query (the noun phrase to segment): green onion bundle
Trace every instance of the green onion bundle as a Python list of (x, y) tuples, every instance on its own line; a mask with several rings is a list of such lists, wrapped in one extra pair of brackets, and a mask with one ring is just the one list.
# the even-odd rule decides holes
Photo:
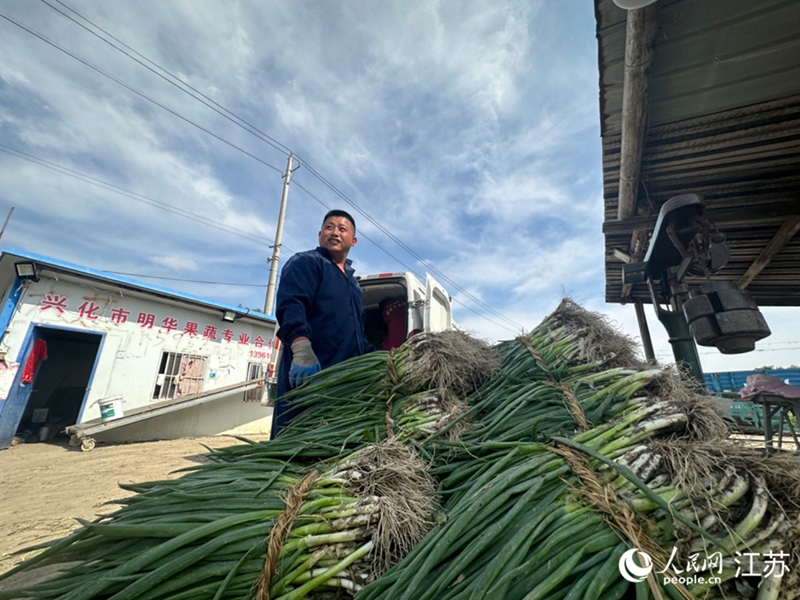
[(318, 373), (307, 384), (285, 395), (282, 399), (306, 408), (277, 438), (266, 443), (237, 446), (211, 452), (211, 459), (226, 462), (256, 458), (274, 458), (293, 461), (302, 460), (312, 462), (344, 456), (369, 443), (377, 442), (386, 437), (384, 426), (387, 400), (393, 387), (387, 374), (387, 352), (376, 352), (351, 359)]
[(280, 551), (280, 562), (269, 591), (269, 597), (276, 600), (292, 600), (303, 597), (317, 588), (335, 588), (354, 593), (405, 557), (432, 527), (431, 518), (434, 512), (434, 483), (424, 470), (425, 464), (398, 441), (389, 441), (382, 444), (368, 446), (347, 458), (314, 482), (309, 497), (316, 498), (314, 509), (301, 511), (294, 519), (289, 534)]
[[(800, 590), (796, 574), (791, 574), (758, 590), (745, 579), (736, 578), (738, 568), (748, 561), (745, 557), (749, 552), (758, 556), (753, 563), (759, 574), (765, 570), (764, 555), (784, 553), (786, 562), (796, 564), (800, 531), (800, 507), (796, 495), (800, 487), (800, 465), (790, 456), (763, 456), (750, 449), (720, 440), (649, 440), (643, 443), (632, 435), (623, 448), (619, 442), (609, 444), (588, 441), (586, 449), (615, 457), (615, 467), (607, 469), (610, 482), (620, 497), (642, 514), (648, 515), (655, 525), (655, 534), (677, 547), (676, 564), (690, 564), (692, 555), (705, 557), (717, 555), (720, 564), (706, 570), (700, 569), (693, 573), (705, 578), (718, 577), (722, 583), (690, 585), (689, 590), (696, 596), (723, 597), (740, 594), (746, 597), (766, 598), (763, 593), (783, 591), (783, 597), (794, 598)], [(664, 520), (664, 505), (677, 515), (675, 522)]]
[(402, 440), (409, 439), (424, 440), (440, 432), (450, 424), (457, 420), (462, 423), (462, 427), (449, 429), (447, 439), (457, 438), (467, 425), (458, 419), (468, 410), (468, 405), (446, 389), (419, 392), (400, 399), (402, 403), (396, 423), (393, 419), (390, 427), (397, 430), (397, 437)]
[[(483, 443), (491, 441), (531, 441), (533, 434), (546, 438), (556, 434), (571, 433), (582, 428), (576, 417), (585, 419), (589, 427), (601, 424), (618, 416), (625, 408), (631, 398), (657, 379), (663, 377), (663, 371), (655, 369), (639, 372), (632, 372), (626, 369), (613, 369), (596, 373), (583, 373), (568, 376), (555, 385), (548, 381), (534, 381), (524, 385), (516, 385), (514, 390), (505, 391), (501, 385), (487, 392), (483, 411), (478, 417), (478, 424), (462, 435), (461, 439), (466, 443)], [(576, 403), (571, 406), (568, 399), (570, 394)]]

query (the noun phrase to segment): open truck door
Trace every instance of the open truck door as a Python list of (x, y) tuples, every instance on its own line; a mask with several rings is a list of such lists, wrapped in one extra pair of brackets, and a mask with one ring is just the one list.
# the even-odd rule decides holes
[(424, 328), (425, 332), (433, 332), (446, 331), (452, 329), (452, 311), (450, 297), (446, 290), (439, 284), (428, 274), (426, 274), (426, 286), (424, 310)]

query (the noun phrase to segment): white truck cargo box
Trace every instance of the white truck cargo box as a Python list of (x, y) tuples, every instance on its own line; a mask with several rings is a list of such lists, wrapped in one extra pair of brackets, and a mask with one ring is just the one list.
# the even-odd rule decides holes
[[(397, 346), (410, 336), (420, 332), (436, 332), (449, 330), (453, 328), (451, 300), (446, 290), (427, 273), (425, 286), (412, 274), (407, 272), (366, 275), (358, 278), (363, 294), (363, 304), (366, 320), (366, 338), (378, 349), (390, 349)], [(405, 321), (402, 327), (402, 336), (391, 335), (389, 330), (392, 324), (385, 312), (388, 303), (393, 301), (402, 302)]]

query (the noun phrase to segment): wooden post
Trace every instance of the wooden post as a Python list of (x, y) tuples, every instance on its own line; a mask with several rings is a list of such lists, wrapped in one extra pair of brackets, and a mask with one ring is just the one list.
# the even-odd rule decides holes
[(657, 3), (646, 7), (628, 11), (626, 29), (622, 116), (620, 171), (617, 220), (623, 220), (636, 215), (636, 200), (645, 135), (648, 100), (648, 82), (647, 71), (652, 61), (652, 52), (656, 29), (656, 17)]
[(655, 365), (657, 361), (656, 361), (648, 324), (645, 315), (643, 303), (641, 300), (637, 300), (634, 304), (645, 356), (648, 363)]

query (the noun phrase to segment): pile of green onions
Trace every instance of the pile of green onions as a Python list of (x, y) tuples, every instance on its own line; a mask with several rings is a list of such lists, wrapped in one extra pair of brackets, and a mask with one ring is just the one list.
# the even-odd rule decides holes
[[(212, 464), (198, 466), (176, 480), (128, 486), (138, 494), (121, 502), (124, 507), (57, 543), (13, 571), (78, 561), (52, 580), (0, 594), (0, 598), (151, 600), (255, 598), (264, 567), (268, 536), (284, 511), (284, 498), (312, 468), (320, 472), (283, 542), (268, 589), (271, 600), (354, 598), (358, 600), (494, 600), (659, 598), (751, 598), (759, 600), (799, 597), (800, 579), (794, 572), (752, 589), (734, 573), (736, 552), (786, 552), (800, 558), (800, 469), (795, 458), (761, 455), (725, 442), (725, 426), (701, 400), (674, 383), (672, 372), (639, 364), (629, 340), (614, 333), (603, 320), (567, 300), (529, 335), (501, 343), (491, 353), (480, 343), (464, 345), (465, 335), (417, 336), (393, 354), (376, 353), (352, 359), (320, 373), (288, 397), (307, 409), (275, 440), (211, 451)], [(619, 557), (636, 545), (634, 537), (656, 550), (677, 547), (677, 565), (695, 553), (721, 553), (721, 584), (676, 587), (656, 577), (634, 584), (620, 576)], [(435, 478), (441, 512), (436, 511), (428, 471)]]

